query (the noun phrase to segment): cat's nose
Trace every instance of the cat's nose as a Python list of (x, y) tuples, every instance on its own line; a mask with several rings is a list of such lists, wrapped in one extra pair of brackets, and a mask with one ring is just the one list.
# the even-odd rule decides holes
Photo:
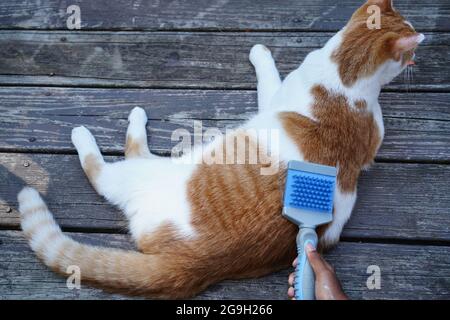
[(424, 34), (423, 35), (422, 33), (418, 35), (418, 39), (417, 41), (419, 44), (423, 42), (425, 39), (426, 38)]

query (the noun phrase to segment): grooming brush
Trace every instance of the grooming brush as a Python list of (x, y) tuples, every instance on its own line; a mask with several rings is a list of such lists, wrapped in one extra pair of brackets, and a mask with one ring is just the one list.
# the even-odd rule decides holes
[(333, 202), (337, 171), (335, 167), (326, 166), (304, 162), (294, 161), (290, 161), (288, 166), (284, 197), (283, 216), (300, 227), (297, 239), (298, 263), (296, 269), (294, 287), (296, 300), (315, 300), (315, 277), (306, 255), (305, 247), (309, 242), (316, 248), (318, 240), (315, 227), (331, 222), (332, 218)]

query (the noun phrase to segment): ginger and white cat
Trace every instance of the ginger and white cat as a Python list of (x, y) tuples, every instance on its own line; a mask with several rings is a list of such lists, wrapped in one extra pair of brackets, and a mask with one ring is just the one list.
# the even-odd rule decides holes
[[(282, 81), (268, 49), (261, 45), (252, 47), (250, 59), (256, 70), (259, 112), (255, 117), (226, 137), (215, 141), (202, 152), (223, 148), (225, 156), (229, 150), (226, 145), (234, 142), (234, 138), (245, 138), (251, 151), (265, 150), (267, 155), (273, 153), (272, 146), (249, 133), (249, 129), (279, 130), (278, 171), (268, 175), (261, 174), (261, 169), (267, 167), (267, 162), (248, 163), (247, 154), (235, 164), (175, 164), (171, 159), (154, 156), (148, 150), (146, 128), (147, 117), (143, 109), (136, 108), (130, 113), (125, 152), (126, 160), (114, 163), (105, 163), (92, 134), (84, 127), (74, 128), (71, 138), (78, 152), (82, 167), (96, 191), (122, 210), (129, 221), (131, 233), (140, 252), (90, 246), (79, 243), (62, 233), (37, 191), (27, 187), (18, 194), (23, 229), (33, 249), (46, 265), (64, 275), (70, 265), (80, 266), (82, 280), (114, 291), (143, 294), (158, 298), (184, 298), (193, 296), (212, 284), (222, 280), (261, 276), (289, 266), (296, 254), (295, 239), (297, 228), (281, 216), (282, 195), (286, 163), (290, 160), (303, 160), (338, 167), (338, 182), (335, 194), (333, 222), (319, 230), (321, 246), (327, 247), (336, 243), (355, 203), (357, 182), (360, 170), (371, 164), (384, 136), (382, 114), (378, 99), (380, 89), (413, 62), (414, 50), (424, 38), (393, 8), (391, 0), (369, 0), (355, 12), (348, 24), (320, 49), (310, 53), (299, 68)], [(370, 5), (378, 5), (381, 10), (381, 29), (369, 29), (366, 22), (370, 15), (367, 10)], [(194, 150), (194, 156), (203, 157), (202, 153)]]

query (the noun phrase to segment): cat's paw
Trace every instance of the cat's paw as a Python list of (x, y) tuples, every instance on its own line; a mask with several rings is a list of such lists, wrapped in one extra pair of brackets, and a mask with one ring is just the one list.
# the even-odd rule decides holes
[(249, 58), (251, 62), (255, 67), (258, 65), (262, 65), (273, 61), (272, 55), (270, 51), (266, 46), (259, 44), (253, 46), (250, 52), (249, 57)]
[(342, 231), (343, 226), (335, 223), (331, 223), (326, 227), (325, 231), (320, 238), (319, 245), (321, 249), (326, 251), (327, 250), (332, 248), (339, 242)]
[(77, 127), (72, 130), (71, 138), (72, 142), (77, 149), (78, 150), (84, 149), (89, 146), (96, 145), (96, 142), (94, 137), (88, 129), (83, 126), (79, 126), (81, 127)]
[(144, 125), (147, 123), (148, 118), (144, 109), (139, 107), (135, 107), (131, 112), (128, 118), (129, 122), (138, 123), (140, 123)]

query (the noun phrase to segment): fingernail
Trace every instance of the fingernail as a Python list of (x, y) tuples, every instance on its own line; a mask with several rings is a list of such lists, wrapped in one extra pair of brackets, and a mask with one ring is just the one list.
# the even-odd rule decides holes
[(308, 252), (312, 252), (316, 250), (316, 249), (311, 243), (307, 243), (306, 248), (306, 249)]

